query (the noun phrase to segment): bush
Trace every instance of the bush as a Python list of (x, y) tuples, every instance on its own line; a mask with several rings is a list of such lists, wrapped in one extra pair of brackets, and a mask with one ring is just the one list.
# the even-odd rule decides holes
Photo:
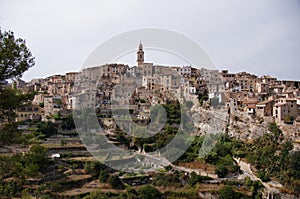
[(62, 129), (64, 129), (69, 130), (74, 129), (76, 128), (73, 117), (72, 116), (72, 115), (68, 117), (63, 119), (62, 126), (61, 125)]
[(283, 118), (285, 123), (290, 124), (292, 124), (294, 120), (294, 117), (292, 116), (286, 116)]
[(29, 153), (24, 156), (24, 166), (23, 171), (29, 176), (33, 177), (37, 175), (39, 171), (40, 172), (43, 172), (49, 165), (50, 161), (48, 157), (48, 149), (47, 149), (44, 147), (39, 145), (35, 145), (31, 147)]
[(177, 176), (174, 174), (168, 174), (158, 173), (160, 174), (156, 175), (153, 183), (155, 186), (166, 186), (164, 187), (171, 186), (179, 186), (181, 185), (179, 180), (178, 176)]
[(114, 175), (113, 176), (109, 176), (108, 180), (107, 181), (112, 187), (112, 188), (121, 190), (124, 189), (124, 185), (123, 183), (118, 176)]
[(48, 185), (50, 185), (50, 190), (53, 192), (61, 191), (63, 188), (63, 187), (60, 183), (56, 182), (52, 182)]
[(15, 197), (18, 196), (22, 189), (21, 185), (14, 181), (4, 182), (1, 180), (0, 181), (0, 196), (5, 196), (9, 198)]
[(57, 128), (54, 123), (47, 121), (49, 122), (42, 122), (39, 126), (39, 130), (48, 137), (52, 136), (50, 135), (54, 135), (58, 132)]
[(240, 198), (239, 194), (236, 193), (233, 188), (229, 185), (226, 185), (220, 189), (218, 193), (219, 194), (219, 198), (222, 199), (234, 199), (232, 198), (236, 199)]
[(145, 185), (147, 186), (144, 186), (138, 189), (138, 195), (140, 199), (160, 199), (162, 196), (161, 192), (154, 187), (150, 185)]
[(99, 191), (92, 192), (87, 196), (83, 198), (86, 199), (108, 199), (109, 197), (105, 195), (107, 194), (103, 193), (99, 190)]
[(17, 125), (15, 124), (7, 124), (2, 127), (0, 127), (0, 146), (1, 146), (14, 143), (18, 143), (19, 141), (20, 135), (21, 137), (21, 132), (17, 129)]
[(90, 173), (94, 171), (94, 162), (90, 161), (86, 161), (84, 165), (84, 170), (88, 173)]
[(215, 173), (217, 174), (219, 178), (223, 178), (227, 175), (228, 171), (228, 169), (223, 165), (219, 165), (216, 169)]
[(194, 172), (193, 171), (190, 175), (190, 177), (188, 181), (188, 184), (191, 186), (193, 186), (197, 184), (197, 182), (201, 181), (200, 180), (199, 176)]
[(109, 177), (109, 175), (107, 171), (105, 170), (101, 170), (99, 174), (99, 178), (98, 178), (100, 182), (104, 183), (107, 182), (107, 181)]
[(271, 180), (269, 176), (263, 171), (259, 171), (258, 176), (263, 182), (267, 182)]
[(127, 191), (126, 195), (128, 199), (138, 199), (138, 194), (136, 190), (130, 186), (129, 185), (126, 189), (126, 193)]

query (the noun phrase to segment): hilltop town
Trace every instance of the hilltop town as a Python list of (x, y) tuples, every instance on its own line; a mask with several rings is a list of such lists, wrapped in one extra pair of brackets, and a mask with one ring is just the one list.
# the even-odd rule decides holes
[[(106, 112), (111, 109), (112, 100), (123, 96), (114, 89), (115, 85), (122, 83), (128, 84), (133, 78), (139, 82), (135, 84), (139, 86), (135, 91), (133, 98), (142, 98), (151, 104), (156, 100), (153, 98), (149, 99), (149, 96), (155, 96), (157, 92), (165, 95), (163, 104), (167, 98), (177, 98), (180, 102), (187, 101), (198, 102), (202, 96), (206, 95), (201, 102), (210, 102), (214, 100), (224, 105), (231, 114), (240, 113), (244, 113), (262, 118), (269, 121), (274, 121), (279, 124), (299, 125), (300, 119), (299, 115), (300, 95), (299, 87), (300, 81), (279, 80), (275, 77), (264, 75), (260, 77), (246, 72), (230, 73), (226, 70), (219, 71), (193, 67), (194, 66), (162, 66), (144, 62), (144, 53), (142, 44), (140, 44), (137, 53), (137, 66), (130, 67), (123, 64), (108, 64), (97, 67), (86, 68), (79, 72), (70, 72), (63, 75), (55, 75), (42, 79), (34, 79), (29, 82), (25, 82), (21, 80), (16, 81), (11, 85), (24, 92), (36, 92), (34, 99), (24, 107), (15, 111), (18, 116), (16, 120), (21, 121), (31, 120), (54, 121), (54, 116), (58, 114), (65, 114), (74, 108), (76, 99), (84, 92), (95, 91), (97, 95), (92, 105), (99, 109), (102, 115), (110, 114)], [(82, 100), (81, 103), (87, 102)]]
[[(46, 78), (34, 79), (29, 82), (18, 80), (3, 86), (19, 90), (24, 94), (29, 94), (33, 96), (14, 111), (16, 115), (15, 120), (22, 140), (10, 145), (2, 141), (0, 150), (3, 157), (19, 157), (14, 159), (4, 159), (0, 173), (4, 180), (0, 185), (8, 189), (3, 182), (14, 182), (16, 187), (24, 193), (37, 197), (44, 195), (54, 198), (68, 198), (100, 196), (120, 198), (139, 198), (144, 193), (141, 186), (146, 185), (148, 189), (157, 194), (156, 198), (217, 198), (229, 190), (230, 194), (235, 194), (235, 198), (261, 198), (282, 197), (296, 198), (299, 191), (299, 173), (297, 164), (300, 140), (300, 81), (279, 80), (275, 77), (264, 75), (260, 77), (247, 72), (231, 73), (227, 70), (208, 69), (197, 66), (164, 66), (145, 62), (145, 55), (142, 43), (137, 48), (137, 65), (131, 67), (124, 64), (112, 63), (99, 66), (87, 67), (77, 72), (70, 72), (63, 75), (53, 75)], [(181, 127), (191, 129), (190, 133), (194, 138), (186, 151), (172, 163), (165, 160), (163, 152), (148, 155), (169, 144)], [(80, 133), (91, 132), (96, 135), (99, 127), (93, 126), (91, 118), (76, 117), (81, 113), (95, 112), (97, 122), (103, 129), (109, 142), (125, 150), (130, 151), (130, 155), (111, 152), (101, 154), (104, 150), (95, 138), (89, 138), (90, 146)], [(45, 164), (38, 161), (39, 169), (34, 170), (28, 162), (26, 154), (40, 154), (33, 150), (37, 145), (42, 152)], [(123, 164), (121, 169), (107, 166), (125, 160), (138, 162), (129, 174)], [(30, 165), (22, 169), (10, 169), (8, 165), (14, 165), (23, 154), (23, 165)], [(214, 147), (200, 156), (201, 146), (216, 140)], [(137, 138), (133, 136), (152, 132), (155, 131), (152, 137)], [(182, 110), (186, 111), (192, 120), (184, 120)], [(166, 121), (160, 111), (159, 106), (164, 106)], [(85, 120), (90, 126), (80, 124), (79, 120)], [(153, 129), (144, 127), (154, 122)], [(132, 135), (128, 135), (128, 129), (134, 131)], [(123, 113), (124, 108), (128, 110), (129, 114)], [(16, 175), (16, 171), (21, 172), (20, 176)], [(2, 125), (8, 121), (1, 120)], [(161, 120), (163, 125), (159, 126)]]

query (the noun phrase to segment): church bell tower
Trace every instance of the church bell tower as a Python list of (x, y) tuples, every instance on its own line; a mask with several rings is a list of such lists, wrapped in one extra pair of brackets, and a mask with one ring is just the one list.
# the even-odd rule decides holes
[(137, 66), (139, 67), (143, 65), (144, 63), (144, 55), (143, 46), (141, 42), (141, 40), (139, 46), (137, 53)]

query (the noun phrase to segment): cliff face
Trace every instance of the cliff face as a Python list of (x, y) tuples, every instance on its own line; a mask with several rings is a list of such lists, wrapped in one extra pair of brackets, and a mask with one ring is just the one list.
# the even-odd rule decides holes
[(243, 141), (250, 141), (254, 139), (262, 136), (267, 133), (271, 133), (268, 130), (269, 123), (265, 121), (257, 119), (253, 117), (246, 114), (240, 113), (241, 114), (231, 115), (230, 118), (230, 123), (228, 127), (228, 131), (230, 135), (235, 137)]
[[(228, 128), (228, 133), (232, 136), (237, 138), (243, 141), (250, 141), (254, 139), (262, 136), (268, 133), (272, 133), (268, 130), (269, 128), (269, 123), (274, 121), (269, 118), (262, 118), (246, 115), (248, 114), (241, 113), (240, 114), (232, 115), (230, 116), (230, 120)], [(283, 141), (292, 141), (294, 145), (294, 150), (299, 150), (300, 148), (299, 142), (300, 138), (300, 130), (299, 126), (281, 123), (276, 125), (280, 128), (282, 132), (282, 136), (279, 137)]]
[(228, 132), (229, 135), (237, 138), (243, 141), (250, 141), (265, 134), (269, 132), (268, 129), (268, 122), (261, 120), (256, 119), (248, 115), (249, 114), (240, 113), (233, 115), (229, 115), (225, 109), (209, 109), (209, 110), (199, 107), (192, 111), (193, 114), (194, 124), (197, 129), (197, 135), (205, 135), (210, 134), (223, 133)]
[(196, 129), (196, 134), (198, 135), (217, 134), (226, 132), (226, 127), (228, 123), (228, 119), (229, 119), (227, 112), (225, 109), (207, 109), (200, 107), (196, 107), (191, 110), (194, 126)]
[[(210, 134), (223, 133), (227, 131), (230, 136), (235, 137), (245, 142), (250, 141), (271, 132), (268, 130), (270, 122), (274, 122), (272, 118), (262, 118), (249, 115), (246, 113), (241, 112), (234, 114), (229, 115), (224, 109), (206, 109), (202, 107), (197, 107), (192, 110), (192, 115), (197, 135), (205, 135)], [(300, 130), (299, 126), (281, 123), (279, 126), (282, 131), (283, 135), (281, 138), (283, 140), (295, 141), (294, 144), (296, 149), (299, 149), (300, 134)]]

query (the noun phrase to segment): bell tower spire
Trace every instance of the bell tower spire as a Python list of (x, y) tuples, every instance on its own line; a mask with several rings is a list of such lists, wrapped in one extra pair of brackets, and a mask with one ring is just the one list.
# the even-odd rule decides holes
[(144, 63), (144, 54), (142, 42), (140, 41), (137, 53), (137, 66), (139, 67), (143, 65)]

